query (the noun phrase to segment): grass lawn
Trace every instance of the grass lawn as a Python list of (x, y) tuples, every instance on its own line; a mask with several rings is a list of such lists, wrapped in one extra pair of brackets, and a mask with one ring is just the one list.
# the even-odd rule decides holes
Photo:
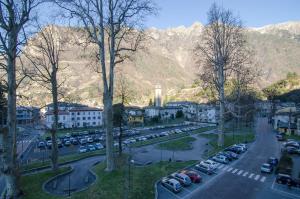
[[(128, 183), (129, 169), (126, 159), (124, 158), (118, 161), (118, 170), (114, 171), (111, 173), (104, 171), (106, 166), (105, 162), (98, 164), (93, 170), (98, 176), (96, 183), (86, 190), (82, 192), (73, 194), (70, 198), (75, 199), (86, 199), (84, 198), (93, 199), (122, 199), (128, 190), (125, 185)], [(129, 198), (133, 199), (137, 198), (142, 199), (153, 199), (155, 194), (154, 183), (162, 177), (194, 163), (196, 161), (189, 161), (185, 162), (164, 162), (158, 163), (144, 167), (136, 167), (131, 165), (130, 174), (130, 187)], [(52, 176), (53, 176), (53, 173), (49, 173), (35, 174), (36, 175), (22, 177), (22, 184), (26, 194), (25, 199), (61, 199), (65, 197), (50, 196), (42, 191), (42, 183)]]
[[(70, 161), (74, 161), (79, 160), (90, 157), (98, 155), (102, 155), (105, 154), (105, 150), (103, 148), (102, 150), (92, 151), (94, 152), (82, 153), (78, 153), (70, 155), (64, 156), (60, 156), (59, 159), (59, 163), (62, 164)], [(51, 165), (51, 161), (49, 159), (43, 162), (38, 161), (40, 162), (30, 163), (32, 164), (22, 166), (22, 169), (23, 171), (26, 170), (37, 168), (45, 166), (49, 166)]]
[(179, 151), (186, 150), (190, 150), (194, 147), (192, 147), (192, 142), (193, 142), (198, 139), (191, 137), (187, 136), (189, 137), (185, 137), (178, 139), (166, 142), (158, 144), (156, 147), (160, 149), (167, 150), (181, 150)]
[(300, 135), (286, 135), (285, 138), (288, 139), (293, 139), (299, 141), (300, 141)]
[(62, 168), (57, 172), (55, 172), (49, 171), (37, 174), (32, 175), (24, 176), (21, 177), (21, 186), (24, 193), (24, 199), (55, 199), (59, 197), (53, 196), (52, 196), (44, 192), (43, 193), (42, 187), (43, 183), (52, 177), (65, 172), (69, 170), (71, 168)]
[(224, 145), (223, 147), (219, 147), (217, 143), (218, 137), (218, 135), (214, 134), (202, 134), (198, 136), (204, 137), (210, 139), (210, 140), (209, 144), (212, 146), (212, 150), (208, 151), (207, 156), (208, 157), (222, 150), (227, 147), (237, 143), (246, 142), (244, 141), (250, 142), (254, 141), (255, 137), (256, 136), (252, 133), (247, 133), (249, 134), (244, 134), (234, 135), (234, 137), (231, 135), (225, 135), (224, 138)]

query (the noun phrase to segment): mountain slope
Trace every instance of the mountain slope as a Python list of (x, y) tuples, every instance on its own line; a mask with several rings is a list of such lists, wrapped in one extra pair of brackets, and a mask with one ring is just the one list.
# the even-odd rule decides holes
[[(189, 27), (180, 27), (162, 30), (156, 29), (152, 29), (146, 30), (147, 40), (143, 44), (144, 48), (134, 55), (131, 61), (126, 62), (117, 67), (117, 71), (123, 70), (136, 96), (135, 104), (146, 104), (153, 95), (154, 87), (157, 83), (161, 84), (163, 89), (163, 95), (170, 93), (176, 93), (192, 84), (197, 77), (197, 68), (193, 51), (195, 45), (201, 38), (201, 32), (204, 26), (198, 22)], [(295, 72), (300, 73), (300, 31), (300, 22), (289, 23), (269, 26), (257, 29), (249, 28), (247, 31), (247, 35), (250, 45), (254, 48), (258, 62), (262, 67), (264, 74), (259, 86), (262, 88), (280, 79), (288, 72)], [(101, 86), (101, 74), (95, 73), (89, 65), (90, 61), (89, 56), (93, 50), (90, 48), (85, 49), (73, 42), (74, 38), (80, 38), (80, 34), (73, 29), (69, 30), (58, 26), (57, 31), (61, 34), (66, 34), (70, 35), (70, 43), (67, 50), (62, 54), (62, 63), (69, 66), (62, 75), (66, 80), (64, 88), (65, 94), (65, 100), (69, 100), (83, 103), (91, 105), (102, 105), (101, 96), (102, 91)], [(27, 82), (19, 91), (29, 97), (30, 101), (22, 101), (23, 104), (29, 103), (32, 105), (43, 105), (50, 101), (50, 97), (46, 93), (44, 89), (35, 84), (31, 85)], [(181, 98), (193, 98), (195, 91), (185, 89)]]

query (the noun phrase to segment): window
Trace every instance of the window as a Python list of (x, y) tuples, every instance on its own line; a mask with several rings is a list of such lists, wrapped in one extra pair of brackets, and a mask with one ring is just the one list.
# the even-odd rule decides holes
[(93, 114), (94, 116), (96, 112), (93, 112)]
[(72, 115), (75, 115), (74, 111), (73, 113), (72, 111)]
[(93, 122), (93, 125), (96, 125), (96, 122)]
[(76, 120), (74, 119), (76, 118), (72, 117), (72, 121)]
[(80, 123), (77, 123), (77, 126), (80, 126)]
[(77, 115), (80, 115), (80, 112), (77, 112)]
[(85, 115), (85, 112), (83, 112), (83, 115)]
[(77, 117), (77, 120), (80, 120), (80, 117)]
[(83, 116), (82, 120), (86, 120), (85, 116), (84, 118)]
[(88, 120), (92, 119), (90, 118), (92, 117), (88, 117)]
[(65, 120), (65, 116), (63, 116), (63, 120)]
[(94, 121), (96, 118), (97, 117), (93, 117)]
[(99, 117), (98, 115), (98, 119), (101, 119), (100, 115)]

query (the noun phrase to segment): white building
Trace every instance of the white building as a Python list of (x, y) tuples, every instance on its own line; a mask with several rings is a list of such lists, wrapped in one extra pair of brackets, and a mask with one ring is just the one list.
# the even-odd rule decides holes
[(197, 121), (202, 122), (213, 123), (217, 123), (218, 121), (218, 112), (216, 106), (203, 104), (199, 104), (198, 106), (197, 113)]
[(144, 107), (144, 112), (145, 110), (144, 115), (145, 113), (145, 119), (151, 119), (157, 117), (159, 117), (161, 107), (160, 109), (160, 107), (150, 106), (146, 106), (148, 107)]
[(176, 117), (176, 115), (178, 111), (182, 111), (182, 108), (180, 107), (163, 107), (159, 110), (159, 114), (162, 120), (167, 119), (175, 119)]
[[(101, 109), (84, 106), (80, 107), (71, 108), (68, 110), (60, 110), (59, 113), (59, 119), (58, 124), (59, 122), (59, 128), (68, 128), (87, 127), (91, 127), (102, 126), (103, 124), (103, 112)], [(46, 126), (50, 129), (52, 125), (54, 120), (53, 110), (46, 112), (45, 117), (46, 115)]]

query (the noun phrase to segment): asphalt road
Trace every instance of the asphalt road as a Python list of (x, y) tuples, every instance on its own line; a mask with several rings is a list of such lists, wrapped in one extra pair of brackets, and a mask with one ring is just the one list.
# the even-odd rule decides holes
[[(237, 198), (246, 199), (274, 199), (297, 198), (296, 195), (292, 195), (286, 191), (284, 187), (275, 190), (273, 185), (275, 177), (274, 175), (262, 174), (260, 172), (260, 166), (267, 161), (268, 157), (275, 156), (279, 158), (280, 146), (276, 139), (272, 129), (265, 118), (259, 118), (256, 127), (256, 141), (248, 151), (233, 167), (232, 171), (225, 170), (223, 173), (201, 188), (189, 194), (186, 198), (197, 199), (201, 198), (212, 199), (233, 199)], [(249, 176), (255, 174), (251, 177)]]

